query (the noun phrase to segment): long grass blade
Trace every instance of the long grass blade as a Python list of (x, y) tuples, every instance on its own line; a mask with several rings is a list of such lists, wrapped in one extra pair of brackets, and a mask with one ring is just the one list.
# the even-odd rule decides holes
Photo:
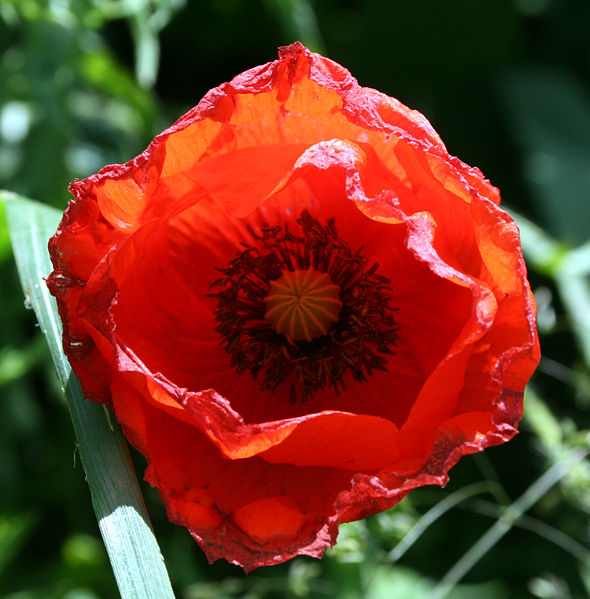
[(46, 337), (72, 419), (81, 459), (90, 488), (93, 505), (122, 599), (168, 599), (174, 597), (162, 556), (152, 529), (124, 439), (114, 419), (109, 419), (107, 408), (83, 399), (82, 391), (62, 350), (61, 338), (62, 328), (54, 299), (48, 292), (44, 279), (52, 269), (47, 249), (47, 240), (55, 231), (62, 215), (58, 210), (5, 192), (0, 194), (0, 199), (5, 206), (15, 258), (27, 304), (34, 309), (41, 329)]
[[(532, 532), (552, 543), (571, 554), (575, 558), (585, 564), (590, 564), (590, 552), (584, 547), (569, 536), (557, 529), (536, 518), (524, 515), (522, 515), (513, 525)], [(481, 500), (473, 500), (473, 502), (462, 507), (467, 510), (471, 510), (477, 513), (499, 519), (503, 516), (505, 508), (487, 501)]]
[(406, 552), (419, 538), (424, 533), (428, 527), (450, 510), (464, 501), (480, 493), (493, 493), (495, 483), (492, 481), (482, 481), (484, 482), (474, 483), (455, 492), (439, 502), (421, 517), (407, 533), (404, 537), (388, 554), (388, 558), (394, 562), (399, 560)]

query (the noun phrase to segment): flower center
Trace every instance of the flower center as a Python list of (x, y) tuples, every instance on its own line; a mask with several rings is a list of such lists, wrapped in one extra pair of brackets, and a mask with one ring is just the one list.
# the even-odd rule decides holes
[(393, 354), (398, 327), (393, 317), (394, 308), (390, 306), (391, 290), (389, 279), (377, 273), (378, 265), (370, 263), (360, 250), (353, 252), (348, 244), (337, 235), (334, 220), (330, 219), (324, 227), (305, 210), (297, 221), (301, 231), (297, 236), (287, 227), (264, 225), (260, 235), (251, 230), (253, 241), (225, 267), (217, 269), (224, 275), (211, 284), (210, 288), (223, 288), (210, 295), (218, 300), (215, 315), (222, 345), (231, 357), (230, 362), (239, 374), (249, 370), (256, 380), (261, 375), (261, 388), (274, 391), (284, 384), (290, 387), (290, 402), (309, 399), (318, 391), (330, 389), (337, 395), (345, 389), (349, 378), (365, 383), (374, 370), (386, 370), (386, 354)]
[(284, 271), (282, 275), (278, 280), (270, 282), (268, 295), (264, 299), (267, 309), (264, 317), (271, 323), (274, 330), (296, 341), (304, 339), (308, 342), (319, 336), (326, 335), (331, 325), (337, 321), (342, 305), (339, 298), (340, 288), (332, 282), (328, 274), (320, 272), (312, 268), (306, 270)]

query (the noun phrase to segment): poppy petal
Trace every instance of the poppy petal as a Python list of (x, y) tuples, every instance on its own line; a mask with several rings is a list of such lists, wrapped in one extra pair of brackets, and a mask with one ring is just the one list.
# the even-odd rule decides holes
[[(222, 557), (249, 570), (304, 554), (318, 557), (336, 541), (338, 525), (392, 507), (416, 486), (446, 483), (449, 470), (460, 457), (509, 440), (518, 431), (524, 387), (540, 359), (533, 301), (515, 223), (500, 207), (500, 193), (477, 170), (452, 157), (425, 117), (378, 91), (361, 87), (345, 68), (297, 44), (280, 49), (278, 60), (249, 70), (209, 92), (200, 103), (155, 139), (141, 155), (124, 165), (109, 165), (92, 177), (71, 183), (73, 198), (49, 247), (55, 271), (47, 279), (64, 323), (64, 347), (87, 398), (111, 404), (130, 442), (147, 458), (146, 480), (158, 488), (171, 520), (188, 528), (211, 561)], [(300, 340), (278, 331), (265, 316), (265, 292), (285, 271), (319, 269), (340, 292), (341, 311), (327, 333)]]

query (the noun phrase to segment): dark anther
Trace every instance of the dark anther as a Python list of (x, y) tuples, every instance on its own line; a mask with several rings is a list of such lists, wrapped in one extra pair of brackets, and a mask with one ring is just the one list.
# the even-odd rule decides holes
[[(323, 226), (305, 210), (297, 221), (302, 232), (296, 234), (287, 227), (264, 225), (259, 235), (251, 229), (253, 241), (223, 268), (217, 269), (224, 275), (212, 283), (210, 288), (223, 288), (211, 294), (219, 302), (215, 314), (223, 347), (231, 357), (231, 364), (240, 374), (249, 370), (255, 378), (261, 377), (261, 388), (275, 391), (282, 384), (288, 385), (290, 402), (305, 401), (321, 390), (332, 389), (336, 395), (345, 390), (347, 376), (365, 383), (374, 370), (386, 370), (387, 356), (393, 354), (398, 328), (393, 315), (395, 309), (391, 307), (391, 280), (377, 273), (378, 263), (370, 265), (360, 249), (355, 252), (338, 236), (333, 218)], [(304, 271), (310, 269), (328, 274), (333, 284), (339, 287), (342, 306), (336, 322), (331, 323), (326, 333), (311, 339), (294, 339), (277, 331), (265, 316), (270, 283), (282, 277), (285, 272)]]

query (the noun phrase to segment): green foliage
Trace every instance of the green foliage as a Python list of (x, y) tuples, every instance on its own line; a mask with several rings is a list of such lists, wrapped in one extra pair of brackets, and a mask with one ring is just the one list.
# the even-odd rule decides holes
[[(248, 575), (223, 562), (210, 566), (186, 531), (170, 524), (155, 490), (142, 488), (176, 595), (186, 599), (216, 598), (333, 597), (348, 599), (391, 597), (464, 599), (581, 598), (590, 595), (590, 466), (586, 457), (590, 431), (590, 245), (589, 234), (590, 84), (588, 73), (590, 3), (537, 0), (386, 3), (375, 0), (202, 0), (0, 0), (0, 187), (35, 198), (47, 206), (9, 199), (10, 227), (25, 286), (26, 307), (34, 304), (42, 331), (53, 331), (50, 348), (61, 369), (61, 386), (69, 386), (70, 410), (79, 421), (90, 417), (105, 437), (116, 436), (100, 406), (81, 402), (60, 349), (53, 306), (39, 303), (47, 270), (45, 244), (66, 204), (68, 181), (89, 175), (110, 162), (125, 162), (141, 151), (152, 137), (198, 101), (205, 91), (248, 67), (273, 59), (277, 47), (297, 38), (349, 67), (363, 85), (379, 88), (427, 114), (452, 152), (481, 168), (502, 191), (505, 203), (515, 211), (538, 305), (543, 359), (526, 395), (522, 434), (509, 444), (463, 461), (453, 469), (447, 489), (417, 489), (393, 510), (341, 527), (339, 543), (320, 561), (302, 558)], [(104, 472), (93, 472), (83, 442), (85, 425), (77, 425), (77, 450), (70, 419), (33, 314), (25, 309), (11, 252), (4, 204), (0, 204), (0, 595), (12, 599), (91, 599), (119, 597), (108, 554), (118, 572), (113, 543), (119, 531), (137, 526), (147, 534), (146, 551), (157, 550), (119, 439), (112, 454), (120, 463), (102, 470), (124, 472), (125, 488), (109, 494)], [(77, 457), (85, 463), (92, 501)], [(142, 457), (132, 454), (138, 473), (145, 467)]]

